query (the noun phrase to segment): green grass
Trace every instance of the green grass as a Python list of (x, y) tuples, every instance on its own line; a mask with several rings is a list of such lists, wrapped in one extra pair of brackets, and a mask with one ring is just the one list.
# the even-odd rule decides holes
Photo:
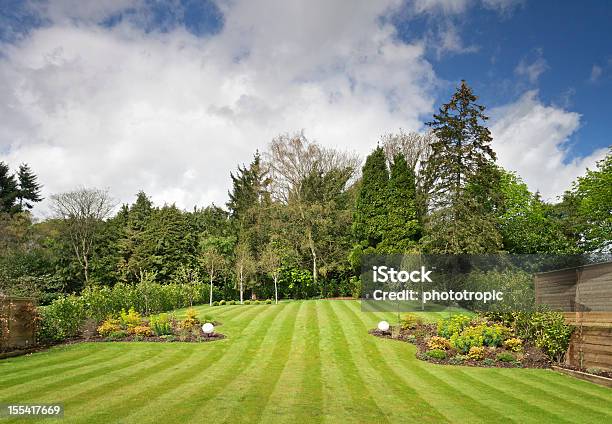
[[(65, 417), (62, 422), (78, 423), (229, 422), (329, 422), (464, 422), (575, 423), (612, 422), (612, 390), (546, 370), (470, 368), (432, 365), (416, 359), (414, 345), (374, 337), (366, 333), (381, 319), (396, 320), (393, 312), (363, 313), (357, 301), (302, 301), (268, 305), (197, 307), (201, 315), (208, 314), (224, 324), (217, 329), (229, 337), (224, 340), (200, 344), (176, 343), (88, 343), (57, 347), (45, 352), (0, 361), (0, 403), (65, 403)], [(424, 316), (432, 321), (447, 312), (425, 312)]]

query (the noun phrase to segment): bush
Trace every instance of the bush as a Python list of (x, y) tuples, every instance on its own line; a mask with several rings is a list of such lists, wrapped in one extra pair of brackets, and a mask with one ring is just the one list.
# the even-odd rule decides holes
[(103, 322), (97, 329), (98, 334), (104, 337), (107, 337), (116, 332), (121, 331), (121, 324), (120, 320), (115, 318), (110, 317)]
[(464, 353), (469, 352), (470, 348), (475, 347), (479, 347), (483, 346), (484, 340), (482, 333), (482, 329), (478, 327), (467, 327), (459, 334), (456, 333), (452, 335), (450, 341), (452, 346), (457, 349)]
[(406, 336), (406, 341), (410, 343), (411, 343), (415, 344), (417, 339), (415, 335), (409, 334), (411, 335)]
[(128, 335), (127, 331), (123, 330), (120, 330), (113, 332), (108, 335), (107, 338), (111, 340), (120, 340), (126, 338)]
[(482, 347), (472, 346), (474, 347), (471, 347), (468, 353), (468, 357), (473, 360), (479, 360), (477, 361), (484, 359), (485, 353), (485, 349), (486, 348)]
[(40, 320), (37, 329), (37, 338), (39, 342), (44, 344), (60, 342), (68, 338), (79, 336), (81, 326), (87, 317), (84, 303), (81, 298), (72, 295), (60, 297), (47, 306), (41, 307), (38, 310)]
[(153, 332), (157, 336), (163, 336), (172, 335), (173, 331), (171, 323), (169, 318), (167, 314), (161, 314), (157, 317), (153, 316), (150, 319), (150, 326)]
[(483, 337), (483, 345), (488, 346), (497, 347), (502, 345), (503, 341), (510, 335), (510, 329), (504, 326), (496, 324), (492, 325), (487, 325), (483, 324), (477, 327), (481, 330)]
[(212, 306), (219, 306), (219, 302), (215, 301), (212, 303)]
[(226, 301), (224, 300), (220, 300), (219, 302), (219, 306), (224, 306), (226, 303)]
[(245, 305), (249, 305), (251, 303), (250, 300), (244, 300), (243, 303)]
[(434, 359), (442, 360), (446, 359), (447, 355), (445, 351), (438, 349), (431, 349), (433, 350), (428, 350), (426, 353), (427, 356)]
[(132, 332), (135, 336), (140, 337), (145, 337), (154, 335), (152, 329), (148, 326), (144, 325), (140, 325), (138, 326), (133, 327)]
[(236, 301), (232, 300), (231, 300), (226, 303), (229, 305), (235, 305), (236, 303)]
[(555, 360), (560, 364), (569, 346), (570, 339), (574, 329), (573, 327), (566, 324), (563, 314), (550, 312), (544, 315), (538, 324), (539, 328), (536, 333), (535, 344), (545, 352), (551, 360)]
[(403, 315), (400, 321), (400, 325), (403, 330), (413, 329), (417, 327), (417, 325), (421, 325), (423, 323), (423, 319), (417, 315), (408, 313), (408, 314)]
[(261, 303), (260, 302), (259, 300), (255, 300), (253, 303), (257, 305)]
[(433, 336), (428, 340), (427, 345), (429, 349), (447, 350), (451, 348), (451, 344), (449, 340), (442, 337), (437, 336)]
[(512, 351), (517, 352), (521, 351), (523, 347), (523, 343), (522, 339), (518, 338), (511, 338), (504, 341), (504, 346), (508, 349)]
[(186, 312), (186, 317), (180, 324), (180, 328), (186, 330), (190, 330), (196, 327), (199, 327), (201, 323), (199, 319), (198, 318), (197, 313), (194, 308), (189, 308)]
[(142, 321), (142, 317), (141, 317), (140, 313), (136, 312), (133, 307), (127, 312), (123, 309), (120, 314), (120, 319), (122, 328), (128, 331), (128, 333), (133, 333), (134, 328), (141, 325)]
[(502, 362), (514, 362), (515, 360), (515, 356), (508, 352), (501, 352), (496, 355), (496, 360)]
[(439, 320), (437, 326), (437, 332), (439, 336), (449, 339), (455, 334), (460, 334), (464, 328), (468, 326), (471, 320), (468, 316), (462, 314), (451, 316), (451, 317)]
[(460, 365), (464, 363), (468, 358), (468, 356), (466, 355), (458, 354), (453, 357), (449, 359), (449, 364), (456, 365)]
[(272, 304), (272, 300), (271, 299), (267, 299), (265, 303), (268, 304)]
[(486, 358), (482, 361), (482, 365), (489, 366), (493, 366), (495, 363), (496, 362), (492, 359), (490, 358)]

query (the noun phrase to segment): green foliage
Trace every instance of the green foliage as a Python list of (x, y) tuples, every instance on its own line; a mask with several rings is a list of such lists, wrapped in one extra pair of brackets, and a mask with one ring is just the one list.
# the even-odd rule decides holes
[(467, 327), (459, 334), (455, 333), (451, 336), (450, 341), (452, 346), (463, 353), (469, 352), (470, 348), (475, 347), (479, 347), (483, 346), (484, 342), (483, 332), (481, 328), (477, 327)]
[(570, 339), (574, 329), (574, 327), (566, 324), (563, 314), (552, 312), (538, 316), (538, 321), (534, 324), (537, 328), (536, 333), (535, 343), (539, 348), (543, 349), (550, 359), (555, 360), (560, 364), (569, 346)]
[(490, 358), (487, 358), (483, 359), (481, 364), (485, 366), (491, 366), (495, 365), (495, 360)]
[(190, 308), (186, 312), (186, 316), (184, 320), (179, 323), (180, 328), (186, 330), (191, 330), (201, 325), (201, 322), (198, 317), (196, 309)]
[(268, 299), (264, 302), (267, 304), (272, 304), (272, 300), (270, 299)]
[(231, 300), (226, 303), (229, 305), (235, 305), (236, 303), (236, 301), (232, 300)]
[(452, 335), (461, 333), (465, 327), (467, 327), (471, 321), (470, 317), (462, 314), (458, 314), (447, 318), (439, 319), (437, 326), (437, 331), (438, 335), (445, 338), (450, 339)]
[(79, 335), (81, 326), (87, 317), (85, 306), (82, 298), (70, 295), (58, 298), (49, 305), (39, 308), (40, 321), (37, 331), (37, 339), (44, 344), (59, 342)]
[(251, 301), (249, 300), (244, 300), (243, 303), (245, 305), (250, 305)]
[(389, 180), (389, 174), (383, 149), (378, 146), (367, 158), (362, 170), (362, 177), (356, 201), (355, 210), (353, 220), (353, 231), (355, 240), (363, 247), (375, 247), (382, 241), (387, 229), (387, 205), (388, 201), (387, 192), (387, 188)]
[(140, 313), (136, 312), (133, 307), (129, 307), (131, 308), (126, 312), (124, 308), (120, 313), (120, 320), (122, 328), (126, 330), (130, 333), (133, 331), (133, 328), (140, 325), (142, 321), (142, 317)]
[(446, 359), (447, 355), (445, 351), (444, 350), (436, 349), (431, 349), (433, 350), (428, 350), (425, 354), (429, 357), (435, 359), (442, 360)]
[(129, 335), (127, 331), (123, 330), (119, 330), (109, 334), (107, 337), (108, 340), (120, 340), (125, 338)]
[(172, 324), (168, 315), (166, 314), (160, 314), (157, 316), (151, 316), (149, 322), (151, 328), (154, 334), (157, 336), (171, 335), (173, 332)]
[(212, 306), (219, 306), (219, 302), (218, 301), (214, 301), (212, 304)]
[(496, 360), (502, 362), (513, 362), (516, 360), (515, 359), (514, 355), (508, 352), (501, 352), (496, 355)]
[(219, 303), (220, 306), (222, 306), (226, 305), (226, 301), (224, 300), (220, 300)]
[(407, 313), (402, 316), (400, 322), (400, 327), (404, 330), (413, 329), (417, 327), (418, 325), (422, 325), (423, 323), (423, 319), (419, 316), (415, 314)]
[(483, 324), (476, 327), (480, 330), (483, 337), (483, 343), (485, 346), (496, 347), (501, 346), (505, 339), (508, 338), (512, 331), (509, 328), (496, 324), (491, 325), (487, 324)]

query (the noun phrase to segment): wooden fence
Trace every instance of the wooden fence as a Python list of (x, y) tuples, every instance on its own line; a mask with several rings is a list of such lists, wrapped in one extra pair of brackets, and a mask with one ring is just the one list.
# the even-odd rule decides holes
[(28, 348), (34, 346), (36, 342), (35, 335), (35, 328), (36, 306), (32, 299), (0, 296), (0, 352)]
[(581, 368), (597, 368), (612, 371), (612, 262), (608, 262), (536, 274), (535, 279), (536, 303), (550, 306), (554, 310), (562, 311), (567, 321), (576, 327), (570, 343), (566, 361), (569, 365)]

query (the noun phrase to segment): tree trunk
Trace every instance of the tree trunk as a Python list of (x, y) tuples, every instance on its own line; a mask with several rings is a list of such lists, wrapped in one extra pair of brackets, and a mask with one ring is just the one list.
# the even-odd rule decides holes
[(87, 255), (83, 255), (84, 262), (84, 269), (85, 283), (87, 287), (89, 282), (88, 273), (89, 265)]
[(214, 271), (211, 271), (210, 280), (210, 292), (209, 305), (212, 306), (213, 300), (213, 279)]
[(241, 269), (240, 272), (240, 303), (243, 304), (243, 274)]
[(275, 296), (275, 304), (278, 304), (278, 295), (277, 280), (278, 278), (275, 274), (274, 278)]

